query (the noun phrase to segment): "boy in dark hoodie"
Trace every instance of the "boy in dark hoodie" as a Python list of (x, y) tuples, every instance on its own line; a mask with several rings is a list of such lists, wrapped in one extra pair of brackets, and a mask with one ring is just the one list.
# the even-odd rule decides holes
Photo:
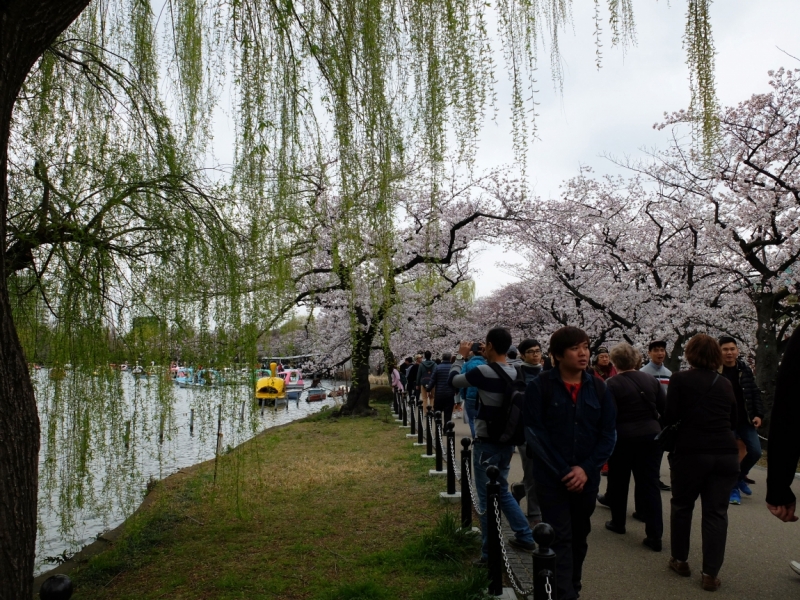
[(422, 401), (423, 414), (426, 414), (429, 406), (433, 409), (433, 397), (426, 388), (430, 381), (433, 373), (437, 365), (431, 358), (431, 351), (424, 351), (425, 360), (420, 363), (417, 375), (417, 386), (420, 392), (420, 397)]

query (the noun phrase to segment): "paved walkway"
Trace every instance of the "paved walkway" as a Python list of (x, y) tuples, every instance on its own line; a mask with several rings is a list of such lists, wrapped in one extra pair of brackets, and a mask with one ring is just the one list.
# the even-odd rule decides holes
[[(669, 556), (669, 492), (662, 493), (665, 530), (663, 552), (655, 553), (643, 546), (644, 524), (631, 519), (633, 485), (632, 484), (626, 535), (618, 535), (605, 530), (604, 525), (610, 518), (610, 511), (599, 503), (592, 518), (593, 530), (589, 537), (589, 550), (584, 569), (582, 600), (621, 600), (625, 599), (676, 600), (708, 597), (699, 584), (701, 565), (700, 506), (698, 501), (692, 532), (692, 549), (688, 560), (694, 574), (689, 578), (681, 578), (666, 567)], [(788, 564), (790, 560), (800, 561), (800, 523), (784, 524), (770, 514), (765, 506), (766, 470), (757, 467), (750, 474), (755, 481), (752, 497), (745, 497), (741, 506), (730, 506), (726, 560), (720, 573), (722, 585), (712, 598), (741, 600), (768, 599), (783, 600), (800, 599), (800, 577), (792, 572)], [(514, 455), (509, 481), (522, 481), (521, 459)], [(469, 435), (469, 427), (459, 419), (456, 428), (456, 445), (460, 452), (460, 439)], [(531, 569), (529, 555), (520, 554), (514, 557)], [(669, 482), (669, 470), (665, 459), (662, 469), (662, 481)], [(518, 575), (528, 578), (524, 570), (515, 569)], [(605, 477), (600, 488), (605, 488)], [(517, 554), (508, 547), (510, 554)]]

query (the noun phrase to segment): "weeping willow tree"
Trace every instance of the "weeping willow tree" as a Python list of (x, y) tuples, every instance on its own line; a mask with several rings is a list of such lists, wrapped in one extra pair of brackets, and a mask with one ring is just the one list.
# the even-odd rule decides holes
[[(292, 258), (309, 253), (305, 231), (319, 189), (309, 183), (308, 172), (329, 172), (326, 183), (342, 199), (330, 246), (339, 266), (356, 261), (359, 238), (369, 228), (377, 258), (379, 306), (391, 307), (400, 274), (391, 259), (397, 175), (410, 155), (427, 166), (430, 206), (435, 209), (446, 154), (454, 148), (460, 162), (470, 166), (486, 108), (492, 104), (494, 72), (489, 10), (494, 12), (511, 81), (515, 147), (522, 163), (529, 134), (536, 50), (546, 38), (558, 80), (558, 35), (571, 16), (571, 0), (499, 1), (494, 8), (482, 1), (358, 0), (260, 2), (255, 0), (6, 0), (0, 6), (0, 481), (0, 597), (30, 598), (36, 528), (38, 414), (27, 363), (46, 338), (49, 361), (97, 364), (112, 358), (118, 334), (136, 318), (159, 317), (167, 334), (205, 344), (221, 344), (239, 357), (253, 347), (256, 336), (298, 293)], [(708, 0), (691, 0), (686, 38), (697, 115), (705, 135), (713, 134), (713, 50), (708, 22)], [(213, 152), (214, 118), (228, 108), (219, 98), (228, 96), (235, 128), (233, 164), (221, 168)], [(606, 0), (614, 42), (631, 40), (633, 22), (631, 1)], [(338, 277), (354, 278), (358, 270), (339, 270)], [(160, 345), (165, 356), (175, 349), (172, 341)], [(341, 288), (355, 290), (360, 282), (352, 281)]]

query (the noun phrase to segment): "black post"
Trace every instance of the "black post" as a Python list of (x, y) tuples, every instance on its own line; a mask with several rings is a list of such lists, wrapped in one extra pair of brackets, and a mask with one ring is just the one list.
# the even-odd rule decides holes
[(394, 414), (399, 416), (398, 407), (398, 400), (399, 392), (396, 390), (394, 390), (392, 409), (392, 411)]
[[(534, 599), (548, 599), (557, 600), (556, 571), (556, 553), (550, 548), (556, 536), (553, 529), (548, 523), (538, 523), (533, 530), (533, 537), (538, 547), (533, 551), (533, 595)], [(546, 591), (549, 583), (550, 592)]]
[(408, 416), (407, 403), (405, 398), (401, 398), (402, 423), (402, 427), (406, 427), (408, 424)]
[(432, 432), (433, 426), (433, 417), (430, 406), (427, 407), (426, 432), (426, 440), (427, 444), (426, 451), (427, 456), (433, 456), (433, 436)]
[(471, 529), (472, 525), (472, 508), (470, 487), (471, 483), (469, 475), (471, 462), (471, 438), (464, 437), (461, 441), (462, 448), (461, 459), (461, 526), (465, 529)]
[(523, 483), (516, 483), (510, 486), (511, 490), (512, 496), (518, 504), (521, 504), (521, 501), (526, 495), (525, 487)]
[(43, 582), (39, 592), (39, 597), (43, 600), (69, 600), (73, 593), (73, 584), (70, 578), (63, 574), (58, 574), (50, 577)]
[(454, 433), (455, 424), (453, 421), (449, 421), (445, 426), (445, 442), (447, 446), (447, 495), (453, 495), (456, 493), (455, 474), (455, 466), (456, 462), (455, 451), (455, 431)]
[(421, 402), (415, 399), (413, 402), (413, 406), (414, 406), (417, 413), (417, 418), (418, 424), (417, 433), (418, 437), (417, 440), (417, 444), (422, 445), (423, 443), (423, 414)]
[(497, 466), (491, 465), (486, 470), (489, 480), (487, 487), (486, 519), (487, 523), (489, 584), (488, 591), (490, 595), (499, 596), (503, 591), (503, 582), (502, 555), (499, 532), (495, 513), (495, 503), (499, 508), (500, 485), (498, 481), (500, 472)]
[(194, 424), (194, 409), (190, 409), (190, 419), (189, 424), (190, 436), (194, 435), (193, 434)]
[(214, 483), (216, 482), (217, 474), (217, 467), (218, 459), (221, 447), (222, 436), (223, 436), (221, 429), (221, 422), (222, 408), (221, 403), (218, 407), (218, 428), (216, 445), (215, 454), (214, 477)]
[(443, 469), (443, 449), (440, 442), (442, 431), (442, 415), (441, 411), (437, 411), (434, 413), (435, 425), (435, 433), (436, 437), (435, 441), (436, 449), (435, 468), (437, 472), (441, 472)]
[(413, 401), (407, 398), (407, 405), (410, 409), (410, 435), (416, 435), (416, 420), (415, 413), (416, 413)]

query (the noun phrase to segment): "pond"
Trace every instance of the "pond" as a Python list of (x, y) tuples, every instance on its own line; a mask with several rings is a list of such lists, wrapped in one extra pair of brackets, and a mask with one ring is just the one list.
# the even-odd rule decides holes
[[(33, 374), (41, 426), (36, 574), (48, 570), (61, 557), (72, 554), (108, 530), (122, 523), (141, 503), (149, 481), (161, 479), (181, 469), (215, 457), (217, 439), (218, 415), (222, 415), (222, 450), (237, 446), (265, 429), (299, 419), (336, 404), (333, 398), (311, 403), (301, 400), (276, 407), (260, 407), (253, 397), (253, 387), (248, 383), (208, 388), (181, 389), (167, 376), (136, 377), (128, 373), (116, 371), (94, 372), (68, 371), (64, 379), (52, 381), (46, 368)], [(323, 380), (323, 386), (332, 389), (337, 382)]]

